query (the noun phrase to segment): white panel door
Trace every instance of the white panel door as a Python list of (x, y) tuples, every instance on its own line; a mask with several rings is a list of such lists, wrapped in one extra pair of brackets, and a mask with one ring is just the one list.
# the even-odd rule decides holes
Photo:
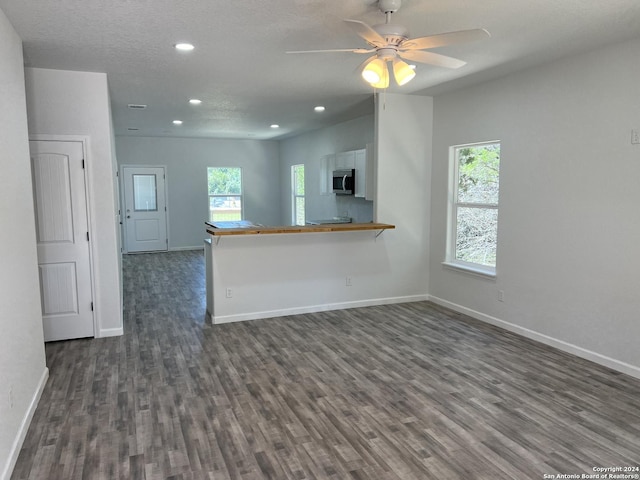
[(125, 208), (124, 220), (125, 224), (125, 245), (128, 253), (158, 251), (166, 251), (168, 247), (166, 220), (165, 179), (164, 167), (129, 167), (125, 166), (121, 168), (124, 186)]
[(44, 334), (45, 341), (53, 341), (94, 336), (94, 322), (92, 304), (91, 275), (83, 151), (83, 144), (79, 142), (57, 141), (30, 141), (36, 221), (37, 247)]

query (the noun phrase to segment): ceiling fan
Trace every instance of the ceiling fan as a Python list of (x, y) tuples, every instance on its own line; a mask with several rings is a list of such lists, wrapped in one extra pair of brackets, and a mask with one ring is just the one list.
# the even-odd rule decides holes
[(415, 69), (401, 59), (454, 69), (461, 67), (467, 63), (458, 59), (429, 51), (425, 51), (433, 48), (469, 42), (479, 40), (490, 36), (489, 32), (483, 29), (473, 29), (440, 34), (410, 39), (408, 31), (403, 25), (391, 24), (391, 15), (399, 10), (402, 0), (378, 0), (379, 9), (385, 14), (386, 20), (384, 24), (379, 24), (372, 27), (361, 21), (355, 20), (344, 20), (348, 25), (362, 38), (369, 44), (371, 48), (338, 49), (298, 51), (290, 51), (286, 53), (320, 53), (347, 52), (363, 54), (374, 53), (361, 65), (363, 78), (375, 88), (387, 88), (389, 84), (389, 73), (387, 64), (391, 62), (395, 80), (398, 85), (404, 85), (415, 77)]

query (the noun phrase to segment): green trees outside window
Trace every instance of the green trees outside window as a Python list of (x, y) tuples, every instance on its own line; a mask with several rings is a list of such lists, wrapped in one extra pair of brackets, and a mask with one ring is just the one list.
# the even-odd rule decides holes
[(296, 225), (305, 225), (305, 175), (304, 164), (299, 164), (291, 166), (292, 176), (292, 222)]
[(243, 219), (242, 200), (242, 172), (241, 168), (235, 167), (210, 167), (207, 169), (208, 183), (209, 209), (209, 217), (210, 221), (234, 221)]
[(453, 156), (455, 177), (453, 187), (453, 204), (451, 210), (451, 227), (448, 260), (453, 263), (476, 265), (487, 267), (495, 273), (497, 249), (499, 182), (500, 152), (500, 142), (491, 142), (453, 147)]

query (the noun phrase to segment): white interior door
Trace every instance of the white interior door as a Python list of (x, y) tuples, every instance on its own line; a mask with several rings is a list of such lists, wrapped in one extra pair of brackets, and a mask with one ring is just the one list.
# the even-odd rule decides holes
[(122, 175), (124, 187), (125, 210), (124, 214), (125, 232), (125, 244), (128, 253), (137, 252), (164, 251), (168, 250), (168, 242), (166, 222), (165, 177), (164, 167), (134, 167), (122, 166)]
[(38, 262), (45, 341), (51, 341), (94, 336), (94, 324), (92, 302), (90, 257), (83, 152), (82, 142), (62, 141), (30, 141), (36, 222)]

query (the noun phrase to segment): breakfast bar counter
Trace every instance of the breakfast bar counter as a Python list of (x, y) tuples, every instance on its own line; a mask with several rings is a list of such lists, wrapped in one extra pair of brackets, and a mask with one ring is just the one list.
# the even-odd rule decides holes
[(395, 229), (394, 225), (379, 223), (345, 223), (284, 226), (262, 226), (239, 222), (230, 222), (222, 228), (218, 228), (215, 223), (205, 222), (207, 233), (213, 236), (248, 235), (267, 234), (287, 234), (310, 233), (342, 232), (351, 231), (380, 231), (388, 229)]
[(382, 233), (395, 230), (395, 226), (383, 223), (345, 223), (311, 224), (299, 226), (260, 226), (247, 221), (232, 222), (206, 222), (207, 239), (205, 243), (207, 283), (207, 309), (213, 324), (379, 304), (403, 299), (389, 298), (396, 287), (402, 286), (402, 280), (393, 276), (394, 266), (389, 257), (387, 242), (394, 239)]

